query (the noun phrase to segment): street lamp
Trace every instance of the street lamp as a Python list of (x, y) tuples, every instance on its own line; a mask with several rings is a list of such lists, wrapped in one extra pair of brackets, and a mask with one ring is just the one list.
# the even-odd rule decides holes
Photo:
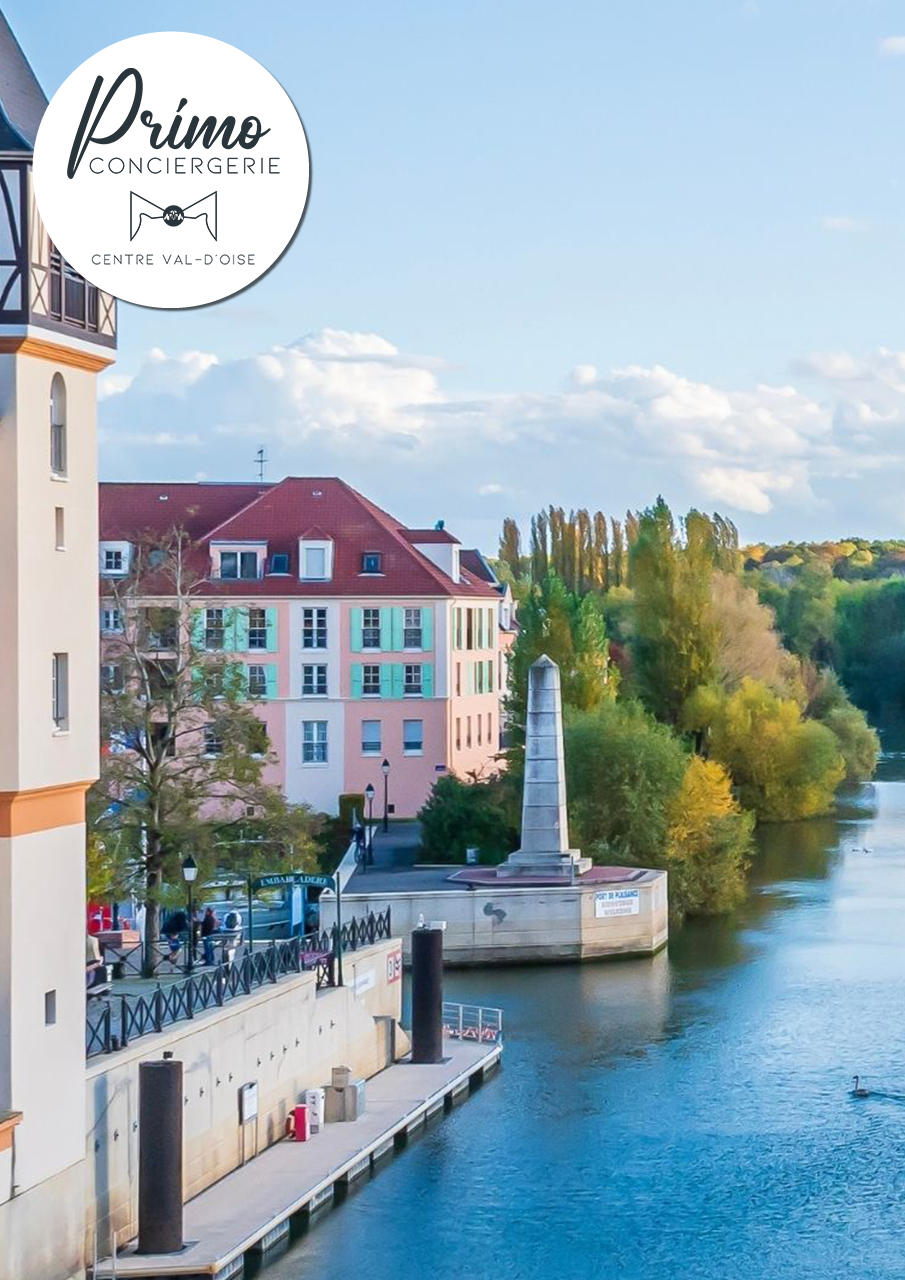
[(373, 804), (375, 796), (375, 789), (372, 783), (368, 783), (365, 789), (365, 796), (368, 806), (368, 836), (366, 850), (366, 858), (368, 864), (373, 865)]
[(188, 889), (188, 947), (186, 971), (189, 975), (193, 972), (194, 949), (195, 942), (194, 935), (194, 923), (193, 886), (198, 874), (198, 866), (190, 853), (182, 862), (182, 875)]
[(381, 768), (384, 779), (384, 804), (383, 827), (384, 833), (388, 833), (389, 828), (388, 819), (389, 808), (388, 807), (388, 777), (390, 770), (390, 762), (385, 758), (382, 763)]

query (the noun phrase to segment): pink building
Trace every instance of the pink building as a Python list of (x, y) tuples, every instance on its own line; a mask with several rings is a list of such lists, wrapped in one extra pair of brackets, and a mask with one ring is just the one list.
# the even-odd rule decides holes
[[(360, 793), (371, 782), (379, 794), (374, 813), (382, 812), (382, 761), (389, 761), (389, 801), (396, 816), (412, 817), (425, 801), (436, 778), (449, 771), (462, 775), (494, 769), (499, 748), (507, 653), (513, 632), (511, 597), (478, 552), (464, 550), (445, 528), (408, 529), (339, 479), (288, 478), (275, 484), (190, 484), (112, 483), (100, 484), (100, 571), (102, 579), (127, 575), (135, 542), (182, 527), (192, 538), (206, 577), (195, 623), (201, 642), (232, 654), (246, 666), (248, 686), (262, 699), (257, 705), (279, 762), (272, 779), (290, 799), (335, 814), (341, 793)], [(101, 601), (101, 631), (121, 626)]]

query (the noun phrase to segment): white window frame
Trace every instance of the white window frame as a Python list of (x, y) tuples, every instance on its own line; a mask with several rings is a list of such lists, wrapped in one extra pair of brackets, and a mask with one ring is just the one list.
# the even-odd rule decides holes
[[(403, 647), (405, 651), (423, 651), (424, 610), (419, 607), (405, 607), (403, 618)], [(417, 643), (410, 642), (409, 635), (417, 631)], [(417, 617), (417, 621), (413, 620)]]
[[(371, 756), (382, 755), (383, 751), (382, 744), (382, 720), (361, 720), (361, 753), (365, 756)], [(376, 742), (366, 742), (365, 737), (365, 725), (377, 725), (377, 737)]]
[[(248, 650), (254, 650), (267, 651), (267, 613), (264, 607), (253, 606), (248, 609)], [(252, 617), (259, 614), (263, 620), (262, 624), (253, 623)]]
[(68, 653), (53, 653), (52, 662), (52, 718), (56, 734), (68, 732), (70, 711), (69, 702), (69, 682)]
[[(376, 607), (367, 607), (362, 609), (362, 623), (361, 646), (363, 651), (377, 652), (381, 650), (380, 608)], [(376, 633), (376, 643), (368, 642), (374, 639)]]
[[(262, 698), (266, 697), (267, 691), (267, 673), (265, 664), (255, 663), (250, 663), (247, 668), (248, 693), (250, 697)], [(257, 679), (257, 687), (253, 687), (252, 672), (260, 673)]]
[[(333, 540), (315, 540), (299, 539), (299, 579), (305, 581), (328, 581), (332, 580), (333, 560)], [(323, 574), (309, 575), (307, 564), (307, 553), (309, 551), (323, 551)]]
[[(381, 696), (381, 688), (380, 677), (381, 673), (380, 664), (372, 663), (367, 663), (362, 665), (362, 697), (369, 698), (376, 698)], [(376, 688), (373, 687), (373, 681), (370, 681), (372, 688), (366, 688), (369, 682), (367, 673), (377, 671)]]
[[(130, 566), (131, 544), (125, 541), (104, 540), (99, 543), (99, 572), (102, 577), (115, 578), (125, 577), (128, 573)], [(121, 557), (120, 568), (112, 568), (107, 566), (107, 557), (117, 554)]]
[(328, 722), (324, 720), (315, 721), (302, 721), (302, 763), (304, 767), (323, 767), (329, 763), (329, 751)]
[[(405, 697), (423, 697), (423, 664), (419, 663), (406, 663), (404, 667), (403, 692)], [(410, 686), (409, 672), (416, 673), (416, 680), (414, 675)]]
[[(324, 663), (302, 663), (302, 698), (324, 698), (328, 696), (328, 665)], [(309, 669), (315, 675), (312, 681), (313, 689), (306, 689), (306, 673)], [(323, 688), (319, 687), (322, 683)]]
[(124, 623), (122, 610), (115, 606), (104, 606), (101, 610), (101, 632), (108, 635), (123, 634), (124, 630)]
[(204, 742), (204, 756), (207, 758), (215, 758), (223, 754), (223, 743), (221, 738), (217, 736), (217, 727), (212, 721), (203, 726)]
[[(302, 625), (301, 630), (303, 652), (319, 652), (328, 649), (328, 616), (326, 607), (305, 607), (302, 611)], [(307, 632), (315, 642), (321, 630), (321, 620), (320, 615), (322, 615), (322, 622), (323, 644), (305, 645), (307, 622), (310, 614), (311, 627)]]
[[(226, 610), (221, 607), (209, 607), (205, 609), (204, 632), (204, 650), (212, 652), (220, 652), (224, 650), (226, 639)], [(210, 644), (211, 632), (220, 632), (220, 644)], [(219, 614), (219, 621), (215, 620)], [(215, 621), (211, 621), (213, 617)]]

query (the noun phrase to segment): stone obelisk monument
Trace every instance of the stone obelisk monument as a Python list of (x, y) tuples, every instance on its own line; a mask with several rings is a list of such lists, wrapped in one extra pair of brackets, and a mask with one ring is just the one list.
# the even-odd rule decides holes
[(591, 859), (581, 856), (580, 851), (569, 848), (562, 722), (560, 675), (558, 665), (544, 654), (531, 665), (529, 675), (524, 784), (520, 849), (496, 870), (499, 878), (529, 877), (571, 881), (591, 868)]

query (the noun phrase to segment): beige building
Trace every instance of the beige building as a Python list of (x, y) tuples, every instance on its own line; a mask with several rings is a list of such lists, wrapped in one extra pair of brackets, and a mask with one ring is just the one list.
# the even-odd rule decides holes
[(0, 1255), (0, 1280), (64, 1280), (82, 1272), (84, 1224), (85, 1057), (84, 794), (97, 774), (96, 499), (95, 385), (97, 373), (115, 358), (115, 303), (74, 273), (52, 247), (35, 208), (31, 179), (32, 145), (47, 101), (4, 19), (0, 16), (0, 390), (0, 695)]

